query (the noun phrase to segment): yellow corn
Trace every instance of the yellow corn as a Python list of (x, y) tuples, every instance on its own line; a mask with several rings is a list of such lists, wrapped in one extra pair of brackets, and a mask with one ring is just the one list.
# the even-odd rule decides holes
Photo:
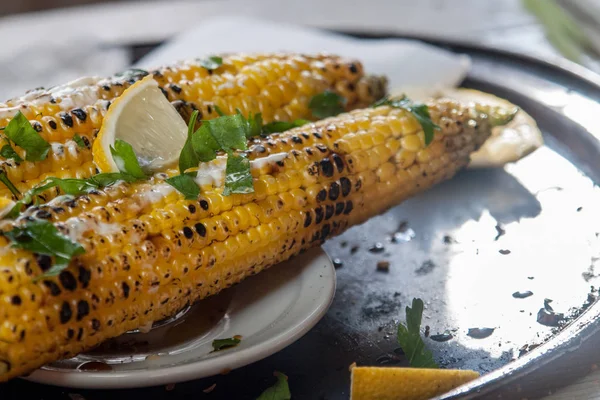
[(187, 200), (163, 181), (175, 171), (157, 174), (148, 182), (121, 184), (71, 199), (57, 198), (46, 204), (30, 207), (15, 221), (6, 222), (0, 229), (7, 230), (32, 218), (51, 220), (60, 231), (82, 244), (87, 253), (75, 258), (59, 276), (36, 279), (52, 266), (52, 258), (13, 248), (4, 236), (0, 236), (0, 351), (0, 382), (25, 373), (46, 363), (82, 352), (108, 339), (174, 314), (185, 306), (222, 290), (309, 247), (314, 246), (356, 224), (451, 176), (468, 162), (469, 154), (479, 147), (490, 134), (491, 124), (508, 121), (496, 110), (475, 106), (467, 108), (450, 101), (441, 100), (428, 104), (432, 119), (442, 127), (428, 147), (416, 139), (410, 139), (410, 150), (403, 148), (408, 138), (421, 137), (423, 133), (412, 115), (406, 111), (385, 106), (355, 111), (268, 137), (251, 140), (248, 152), (251, 161), (284, 152), (287, 157), (275, 163), (253, 163), (254, 193), (223, 196), (221, 187), (203, 186), (198, 200)]
[[(222, 65), (214, 71), (201, 66), (198, 60), (150, 71), (165, 94), (188, 121), (192, 110), (200, 110), (199, 119), (211, 119), (217, 116), (216, 105), (226, 114), (234, 114), (238, 108), (245, 114), (262, 112), (265, 123), (276, 120), (313, 119), (308, 106), (311, 97), (327, 90), (335, 91), (345, 98), (348, 110), (366, 106), (385, 95), (385, 78), (365, 76), (360, 62), (329, 55), (312, 56), (288, 54), (272, 54), (244, 55), (224, 56)], [(53, 144), (47, 160), (34, 162), (26, 161), (19, 163), (0, 157), (0, 168), (22, 193), (49, 177), (90, 177), (95, 171), (92, 159), (91, 146), (111, 101), (143, 75), (134, 75), (100, 80), (92, 78), (71, 84), (71, 89), (35, 90), (22, 97), (0, 105), (0, 127), (6, 126), (17, 111), (21, 111), (45, 140)], [(0, 196), (11, 197), (10, 191), (0, 184)], [(86, 144), (80, 148), (73, 138), (78, 133)], [(23, 150), (15, 148), (22, 157)]]

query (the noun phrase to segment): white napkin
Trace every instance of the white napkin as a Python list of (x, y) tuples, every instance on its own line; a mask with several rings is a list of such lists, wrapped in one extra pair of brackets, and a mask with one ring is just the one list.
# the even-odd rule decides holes
[(393, 39), (380, 40), (370, 39), (357, 39), (316, 29), (243, 17), (226, 16), (206, 19), (199, 18), (199, 25), (175, 38), (143, 58), (136, 66), (143, 68), (150, 68), (180, 60), (227, 52), (276, 52), (281, 51), (306, 53), (325, 52), (360, 59), (369, 73), (386, 75), (390, 81), (390, 88), (394, 91), (401, 90), (409, 94), (413, 90), (421, 92), (425, 89), (434, 92), (439, 89), (456, 86), (463, 80), (470, 67), (470, 61), (467, 56), (455, 54), (445, 50), (413, 40)]

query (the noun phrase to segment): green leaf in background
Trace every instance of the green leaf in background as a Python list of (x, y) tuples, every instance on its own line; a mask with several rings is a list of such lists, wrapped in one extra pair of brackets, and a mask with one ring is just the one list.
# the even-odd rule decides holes
[(263, 132), (267, 134), (283, 132), (294, 128), (302, 126), (310, 122), (309, 120), (299, 119), (292, 122), (275, 121), (270, 123), (263, 126)]
[(223, 62), (222, 57), (214, 56), (212, 56), (207, 58), (198, 60), (200, 65), (208, 70), (212, 70), (216, 69), (221, 66)]
[(233, 193), (245, 194), (254, 192), (253, 181), (250, 168), (250, 163), (246, 156), (229, 154), (227, 158), (225, 181), (225, 187), (223, 191), (223, 195), (227, 196)]
[(265, 390), (256, 400), (291, 400), (291, 394), (288, 383), (288, 377), (281, 372), (275, 371), (273, 375), (277, 378), (277, 382), (271, 387)]
[(22, 148), (26, 151), (25, 159), (29, 161), (41, 161), (47, 158), (48, 153), (51, 147), (49, 143), (44, 140), (32, 126), (27, 118), (19, 111), (4, 129), (4, 134), (16, 145)]
[(228, 348), (234, 347), (238, 345), (241, 341), (242, 340), (238, 337), (233, 336), (235, 337), (230, 338), (220, 339), (215, 339), (212, 343), (213, 351), (219, 351)]
[(309, 103), (309, 107), (315, 117), (321, 119), (337, 115), (343, 112), (345, 107), (346, 99), (335, 93), (330, 91), (326, 91), (313, 97), (312, 97)]
[(166, 179), (166, 182), (172, 186), (185, 196), (185, 200), (197, 200), (200, 193), (199, 187), (193, 178), (185, 174), (182, 174)]
[(411, 366), (417, 368), (439, 368), (435, 362), (432, 354), (425, 346), (420, 334), (420, 329), (424, 307), (423, 300), (416, 298), (412, 302), (412, 307), (406, 306), (406, 326), (401, 323), (398, 326), (397, 339), (400, 346), (406, 355)]
[(139, 179), (145, 179), (146, 177), (138, 161), (134, 151), (131, 145), (123, 140), (117, 139), (114, 144), (114, 148), (112, 145), (110, 148), (111, 153), (118, 168), (121, 172), (132, 176)]

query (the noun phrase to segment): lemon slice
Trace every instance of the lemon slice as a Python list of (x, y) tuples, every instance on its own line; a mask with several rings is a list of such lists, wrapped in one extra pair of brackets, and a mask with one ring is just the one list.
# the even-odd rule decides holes
[(112, 103), (104, 119), (98, 135), (93, 145), (93, 159), (97, 167), (103, 172), (119, 172), (118, 166), (113, 159), (110, 149), (114, 144), (117, 138), (130, 144), (135, 152), (141, 167), (147, 172), (154, 172), (159, 171), (172, 164), (176, 163), (187, 138), (187, 127), (185, 122), (161, 91), (156, 81), (149, 75), (129, 87), (117, 98)]
[[(508, 163), (518, 161), (544, 144), (542, 134), (534, 119), (521, 109), (509, 124), (493, 128), (492, 135), (479, 150), (472, 154), (469, 168), (482, 168), (501, 167)], [(415, 89), (406, 93), (411, 99), (423, 101), (429, 98), (447, 97), (467, 104), (473, 102), (505, 107), (511, 109), (516, 106), (508, 101), (488, 93), (470, 89), (459, 88), (457, 89), (437, 89), (433, 91)], [(395, 91), (396, 95), (402, 94), (402, 91)]]
[(350, 400), (426, 400), (449, 391), (478, 377), (479, 373), (469, 370), (404, 368), (391, 367), (352, 367), (351, 394)]

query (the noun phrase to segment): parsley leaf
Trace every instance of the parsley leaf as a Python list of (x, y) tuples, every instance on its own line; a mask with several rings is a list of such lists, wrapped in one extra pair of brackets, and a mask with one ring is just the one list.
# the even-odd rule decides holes
[(44, 273), (41, 277), (57, 275), (66, 268), (72, 257), (83, 254), (85, 251), (83, 247), (62, 234), (58, 230), (51, 222), (40, 220), (30, 221), (23, 225), (15, 227), (10, 231), (2, 233), (12, 242), (13, 247), (31, 251), (37, 253), (55, 257), (55, 262), (54, 266)]
[(376, 107), (386, 105), (391, 107), (404, 109), (410, 112), (417, 120), (420, 124), (423, 130), (425, 139), (425, 144), (428, 145), (433, 141), (435, 129), (439, 130), (440, 128), (438, 125), (434, 124), (429, 113), (428, 107), (424, 104), (420, 103), (414, 103), (405, 96), (403, 96), (397, 99), (391, 99), (386, 97), (373, 104), (373, 107)]
[(202, 126), (206, 125), (209, 129), (211, 134), (221, 149), (227, 152), (234, 150), (247, 150), (247, 144), (246, 139), (249, 128), (247, 120), (240, 114), (230, 116), (225, 116), (204, 122)]
[(200, 194), (200, 190), (194, 179), (186, 174), (175, 176), (166, 179), (166, 182), (172, 186), (184, 195), (186, 200), (196, 200)]
[(277, 382), (271, 387), (265, 390), (256, 400), (291, 400), (291, 395), (288, 383), (288, 377), (281, 372), (275, 371), (273, 375), (277, 378)]
[(214, 56), (213, 56), (203, 59), (199, 59), (198, 61), (200, 65), (208, 70), (212, 70), (216, 69), (221, 66), (223, 62), (222, 57)]
[(4, 134), (14, 143), (26, 151), (25, 159), (29, 161), (41, 161), (47, 158), (48, 153), (51, 147), (49, 143), (44, 140), (32, 126), (27, 118), (19, 111), (4, 129)]
[(227, 158), (225, 181), (225, 186), (222, 195), (227, 196), (233, 193), (245, 194), (254, 192), (253, 180), (250, 169), (250, 163), (248, 159), (245, 155), (237, 155), (229, 154)]
[(138, 180), (138, 179), (129, 174), (123, 173), (102, 173), (93, 176), (87, 179), (88, 183), (95, 186), (97, 188), (101, 188), (105, 187), (110, 186), (120, 181), (130, 182), (134, 182)]
[(424, 307), (423, 301), (415, 297), (412, 302), (412, 307), (406, 306), (406, 326), (400, 323), (398, 326), (397, 339), (400, 346), (406, 355), (411, 366), (419, 368), (439, 368), (435, 362), (432, 354), (425, 346), (420, 334), (420, 329)]
[(84, 141), (80, 135), (79, 134), (75, 134), (73, 138), (73, 139), (80, 148), (85, 148), (87, 147)]
[(330, 91), (326, 91), (311, 98), (309, 105), (313, 115), (318, 118), (325, 118), (337, 115), (344, 112), (346, 101), (346, 99), (335, 93)]
[(188, 123), (188, 133), (186, 141), (184, 145), (180, 154), (179, 161), (179, 167), (180, 173), (184, 173), (187, 169), (197, 167), (200, 161), (199, 157), (194, 150), (192, 144), (192, 137), (199, 112), (195, 109), (192, 114)]
[(145, 179), (146, 175), (145, 174), (140, 166), (134, 151), (131, 145), (124, 141), (116, 138), (114, 146), (109, 147), (114, 160), (118, 168), (121, 172), (132, 176), (139, 179)]
[(252, 137), (261, 135), (263, 131), (263, 122), (261, 113), (254, 114), (250, 112), (247, 120), (248, 128), (246, 135), (248, 139)]
[(241, 341), (240, 337), (235, 336), (231, 338), (219, 339), (215, 339), (212, 343), (213, 351), (219, 351), (228, 348), (234, 347), (238, 345)]
[(4, 183), (4, 184), (11, 192), (14, 196), (17, 196), (21, 194), (20, 192), (16, 187), (10, 180), (6, 174), (3, 170), (0, 170), (0, 182)]
[(7, 159), (12, 159), (16, 162), (18, 163), (23, 161), (23, 160), (16, 152), (12, 147), (11, 145), (7, 143), (0, 150), (0, 156), (1, 156)]
[(141, 78), (146, 76), (150, 73), (149, 72), (145, 70), (136, 68), (131, 68), (126, 70), (119, 73), (115, 74), (115, 76), (125, 78), (123, 79)]
[(275, 133), (283, 132), (294, 128), (302, 126), (310, 122), (310, 121), (302, 119), (297, 119), (292, 122), (276, 121), (264, 125), (262, 129), (264, 133), (268, 134)]

